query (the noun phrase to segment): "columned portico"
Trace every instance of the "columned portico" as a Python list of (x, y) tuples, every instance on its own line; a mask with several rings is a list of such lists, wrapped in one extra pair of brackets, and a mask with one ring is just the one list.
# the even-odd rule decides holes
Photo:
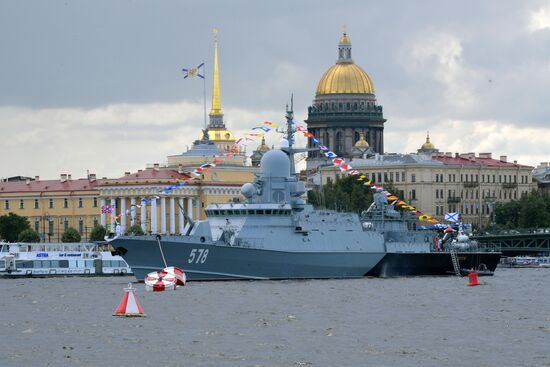
[(175, 222), (175, 199), (174, 197), (170, 197), (169, 206), (169, 216), (170, 230), (170, 234), (172, 234), (172, 235), (176, 233)]
[(136, 198), (134, 197), (132, 197), (130, 203), (130, 212), (131, 220), (130, 222), (131, 226), (135, 225), (136, 211), (137, 210), (136, 203)]
[(127, 198), (123, 197), (121, 198), (120, 199), (120, 220), (121, 230), (123, 234), (126, 230), (126, 199)]
[(104, 227), (106, 226), (106, 215), (103, 210), (106, 204), (106, 201), (103, 197), (100, 201), (101, 205), (100, 220), (101, 225)]
[(193, 212), (193, 199), (192, 197), (188, 197), (187, 208), (187, 215), (192, 219), (194, 219)]
[(157, 205), (156, 198), (153, 198), (151, 202), (151, 231), (153, 234), (157, 234), (159, 232), (158, 231), (157, 224), (158, 226), (157, 217)]
[(141, 227), (144, 232), (146, 231), (146, 220), (147, 206), (147, 202), (143, 200), (146, 198), (142, 198), (141, 204), (140, 215)]
[(200, 220), (201, 208), (201, 202), (199, 197), (198, 196), (195, 200), (196, 208), (196, 219), (199, 220)]
[(179, 212), (178, 219), (178, 232), (181, 234), (185, 233), (184, 232), (184, 215), (185, 217), (184, 208), (184, 200), (181, 196), (179, 199), (178, 197), (178, 214)]
[(110, 201), (111, 212), (110, 217), (110, 230), (113, 231), (115, 230), (115, 226), (116, 208), (116, 200), (115, 198), (111, 198)]
[(166, 228), (166, 199), (165, 197), (161, 197), (160, 200), (160, 217), (161, 229), (160, 233), (162, 234), (166, 234), (167, 233)]

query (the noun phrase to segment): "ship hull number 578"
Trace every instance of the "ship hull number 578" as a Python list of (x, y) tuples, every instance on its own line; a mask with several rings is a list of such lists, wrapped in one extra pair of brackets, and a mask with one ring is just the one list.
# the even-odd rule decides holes
[(188, 263), (196, 263), (194, 264), (204, 263), (207, 259), (209, 251), (208, 249), (192, 249), (188, 258)]

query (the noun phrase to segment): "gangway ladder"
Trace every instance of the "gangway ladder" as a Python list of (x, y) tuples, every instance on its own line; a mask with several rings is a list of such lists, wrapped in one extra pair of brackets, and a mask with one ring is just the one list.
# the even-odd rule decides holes
[(453, 266), (455, 273), (455, 275), (460, 277), (461, 276), (460, 267), (458, 256), (456, 251), (452, 246), (449, 251), (451, 256)]

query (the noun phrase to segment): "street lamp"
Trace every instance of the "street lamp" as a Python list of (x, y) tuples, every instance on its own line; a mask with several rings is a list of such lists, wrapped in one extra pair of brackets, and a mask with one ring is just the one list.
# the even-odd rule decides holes
[[(41, 218), (43, 225), (43, 242), (46, 242), (46, 232), (45, 228), (46, 224), (46, 220), (47, 218), (49, 222), (49, 214), (48, 212), (44, 212)], [(50, 235), (48, 232), (48, 236)]]

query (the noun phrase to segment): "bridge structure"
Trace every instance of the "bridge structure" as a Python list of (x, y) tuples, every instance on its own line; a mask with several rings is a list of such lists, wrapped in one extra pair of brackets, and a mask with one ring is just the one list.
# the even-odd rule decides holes
[(550, 228), (543, 228), (539, 229), (526, 229), (508, 230), (472, 236), (472, 239), (474, 239), (481, 243), (494, 245), (500, 247), (504, 256), (533, 255), (539, 254), (550, 255)]

